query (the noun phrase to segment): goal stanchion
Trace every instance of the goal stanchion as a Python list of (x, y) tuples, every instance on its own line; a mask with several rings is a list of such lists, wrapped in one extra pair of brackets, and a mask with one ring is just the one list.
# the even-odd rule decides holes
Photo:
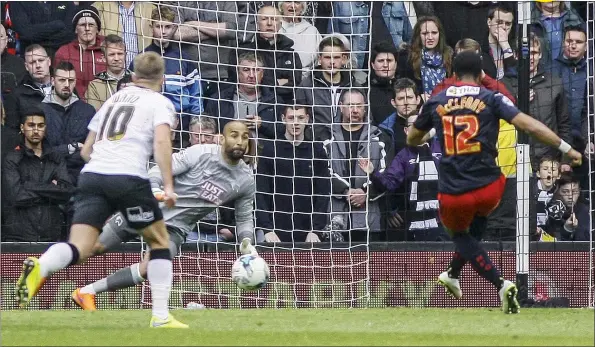
[[(534, 203), (531, 198), (531, 189), (530, 178), (531, 174), (530, 151), (530, 147), (528, 143), (528, 136), (522, 132), (518, 132), (517, 150), (517, 204), (516, 249), (516, 280), (519, 291), (518, 298), (521, 303), (526, 302), (528, 298), (529, 272), (529, 255), (530, 233), (531, 227), (534, 223), (530, 222), (536, 218), (531, 218), (530, 211), (530, 204)], [(529, 30), (531, 11), (531, 5), (529, 1), (518, 1), (518, 21), (521, 31), (518, 42), (519, 57), (518, 72), (518, 92), (517, 101), (519, 109), (523, 112), (529, 113)]]
[[(594, 94), (595, 72), (593, 68), (595, 61), (593, 49), (595, 46), (595, 2), (591, 1), (587, 3), (587, 100), (588, 112), (587, 117), (588, 133), (587, 148), (592, 148), (595, 142), (594, 132), (595, 116)], [(590, 223), (589, 256), (589, 281), (588, 286), (589, 296), (589, 308), (595, 308), (595, 272), (594, 257), (593, 253), (595, 252), (594, 237), (595, 230), (592, 216), (589, 222)], [(595, 187), (593, 183), (595, 167), (593, 161), (595, 154), (591, 152), (591, 156), (587, 156), (589, 172), (589, 205), (590, 215), (593, 216), (595, 212), (595, 206), (594, 202), (595, 196), (594, 191)]]
[[(197, 236), (205, 236), (204, 229), (217, 230), (229, 223), (222, 214), (233, 216), (234, 211), (221, 206), (218, 211), (198, 225), (195, 238), (185, 244), (174, 262), (174, 281), (170, 303), (174, 307), (186, 306), (190, 302), (197, 302), (210, 308), (343, 307), (366, 307), (370, 296), (369, 241), (367, 236), (358, 242), (353, 242), (347, 238), (349, 227), (343, 223), (333, 223), (334, 214), (329, 211), (313, 211), (311, 218), (315, 213), (327, 215), (328, 226), (332, 230), (343, 231), (345, 242), (338, 242), (331, 238), (325, 242), (310, 244), (296, 241), (291, 234), (306, 233), (297, 229), (290, 231), (276, 231), (279, 237), (288, 242), (272, 243), (263, 242), (263, 235), (256, 226), (255, 234), (258, 252), (267, 262), (271, 271), (269, 285), (257, 292), (246, 292), (237, 288), (231, 279), (231, 266), (239, 255), (238, 245), (231, 240), (219, 240), (216, 232), (205, 239)], [(230, 54), (208, 56), (209, 62), (197, 62), (192, 58), (180, 59), (180, 72), (183, 62), (189, 62), (196, 67), (203, 84), (202, 102), (205, 110), (202, 114), (216, 119), (231, 118), (244, 118), (238, 110), (239, 106), (251, 109), (250, 101), (240, 100), (243, 96), (236, 92), (236, 97), (227, 98), (221, 95), (226, 88), (233, 88), (235, 83), (228, 80), (231, 76), (216, 81), (200, 69), (216, 64), (220, 71), (232, 71), (240, 65), (240, 52), (249, 51), (245, 48), (252, 38), (258, 35), (257, 8), (248, 7), (241, 13), (236, 4), (221, 8), (200, 4), (198, 8), (188, 7), (196, 5), (185, 2), (168, 2), (165, 6), (174, 10), (185, 32), (191, 32), (192, 13), (198, 13), (199, 20), (207, 20), (216, 23), (226, 23), (226, 19), (233, 17), (238, 20), (237, 25), (227, 23), (227, 28), (234, 27), (232, 35), (224, 35), (227, 39), (208, 39), (209, 33), (201, 33), (199, 39), (178, 40), (180, 51), (198, 51), (198, 59), (205, 58), (204, 52), (224, 50)], [(257, 177), (265, 177), (270, 182), (294, 177), (284, 174), (278, 174), (273, 166), (272, 173), (261, 173), (258, 163), (254, 166), (257, 194), (293, 198), (286, 193), (271, 192), (260, 185)], [(281, 140), (278, 133), (274, 139), (260, 141), (261, 129), (254, 132), (258, 140), (258, 159), (273, 163), (278, 159), (289, 160), (272, 151), (272, 155), (263, 155), (263, 149)], [(257, 113), (262, 108), (272, 108), (276, 110), (276, 125), (282, 123), (281, 108), (288, 101), (279, 102), (277, 93), (272, 101), (253, 101)], [(287, 78), (287, 66), (263, 66), (264, 75), (272, 71), (273, 81)], [(236, 115), (209, 114), (221, 109), (222, 102), (233, 105)], [(312, 78), (313, 70), (295, 69), (291, 76), (300, 75), (302, 80)], [(148, 287), (144, 283), (141, 301), (145, 305), (151, 304)], [(300, 34), (299, 40), (319, 40), (319, 36), (308, 32)], [(181, 132), (180, 139), (176, 138), (175, 145), (183, 145), (182, 136), (197, 130), (185, 128)], [(318, 56), (318, 52), (305, 52), (300, 48), (294, 50), (302, 57)], [(340, 92), (335, 94), (327, 108), (335, 110)], [(351, 47), (350, 56), (369, 53), (369, 43), (366, 51), (355, 51), (356, 47)], [(349, 63), (342, 68), (355, 73), (356, 67)], [(255, 202), (255, 218), (263, 211)], [(273, 199), (272, 212), (280, 212)], [(309, 165), (293, 159), (294, 165)], [(233, 78), (240, 80), (239, 68)], [(315, 176), (310, 181), (311, 186), (319, 177)], [(183, 118), (187, 112), (182, 111), (179, 118)], [(314, 125), (322, 123), (314, 118)], [(218, 107), (206, 107), (209, 103)], [(293, 218), (290, 213), (285, 218)], [(239, 24), (240, 18), (246, 21)]]

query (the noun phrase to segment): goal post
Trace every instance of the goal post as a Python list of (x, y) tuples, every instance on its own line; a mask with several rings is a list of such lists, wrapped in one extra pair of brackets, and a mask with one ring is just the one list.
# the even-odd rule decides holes
[[(595, 120), (595, 106), (594, 102), (595, 98), (595, 92), (594, 88), (595, 84), (595, 72), (594, 70), (595, 58), (593, 49), (595, 48), (595, 2), (589, 1), (587, 4), (587, 44), (587, 98), (586, 102), (588, 106), (587, 120), (588, 130), (588, 137), (587, 142), (588, 148), (592, 148), (595, 144), (594, 130)], [(593, 218), (590, 219), (589, 275), (589, 308), (595, 308), (595, 275), (594, 254), (595, 250), (594, 237), (595, 230)], [(594, 152), (591, 157), (587, 156), (588, 163), (589, 187), (590, 196), (589, 197), (589, 209), (592, 217), (595, 211), (595, 206), (594, 202), (595, 196), (594, 192), (595, 186), (593, 183), (595, 178), (595, 167), (593, 162), (595, 154)]]

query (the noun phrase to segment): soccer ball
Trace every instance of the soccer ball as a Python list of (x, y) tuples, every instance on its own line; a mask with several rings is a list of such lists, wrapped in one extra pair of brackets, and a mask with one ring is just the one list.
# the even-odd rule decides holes
[(265, 260), (256, 255), (246, 254), (238, 258), (232, 266), (231, 276), (233, 280), (239, 288), (248, 291), (253, 291), (258, 290), (265, 286), (269, 279), (270, 273), (269, 268)]

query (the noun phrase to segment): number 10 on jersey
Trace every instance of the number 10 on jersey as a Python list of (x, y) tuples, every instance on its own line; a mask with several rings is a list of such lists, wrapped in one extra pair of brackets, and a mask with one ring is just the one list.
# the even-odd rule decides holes
[(116, 141), (121, 139), (125, 134), (128, 124), (130, 121), (134, 112), (135, 107), (132, 105), (119, 105), (117, 106), (111, 105), (107, 111), (99, 132), (97, 140), (100, 141), (106, 139), (110, 141)]
[[(460, 115), (458, 116), (443, 116), (441, 117), (444, 130), (444, 150), (446, 155), (460, 155), (477, 153), (481, 151), (481, 143), (473, 140), (477, 135), (479, 131), (479, 121), (476, 115)], [(463, 127), (463, 130), (456, 133), (455, 125), (457, 127)]]

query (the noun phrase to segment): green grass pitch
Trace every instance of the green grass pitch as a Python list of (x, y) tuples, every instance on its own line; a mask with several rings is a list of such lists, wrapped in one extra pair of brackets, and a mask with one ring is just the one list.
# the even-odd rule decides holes
[(190, 329), (149, 329), (150, 310), (85, 312), (81, 311), (3, 311), (1, 318), (1, 342), (3, 346), (15, 345), (32, 346), (48, 345), (57, 346), (156, 346), (241, 345), (245, 346), (334, 345), (352, 346), (361, 345), (467, 345), (484, 346), (491, 345), (569, 346), (594, 345), (594, 311), (590, 309), (523, 309), (519, 315), (505, 315), (497, 308), (470, 309), (402, 308), (380, 309), (338, 309), (218, 310), (177, 310), (172, 312), (179, 320), (190, 325)]

